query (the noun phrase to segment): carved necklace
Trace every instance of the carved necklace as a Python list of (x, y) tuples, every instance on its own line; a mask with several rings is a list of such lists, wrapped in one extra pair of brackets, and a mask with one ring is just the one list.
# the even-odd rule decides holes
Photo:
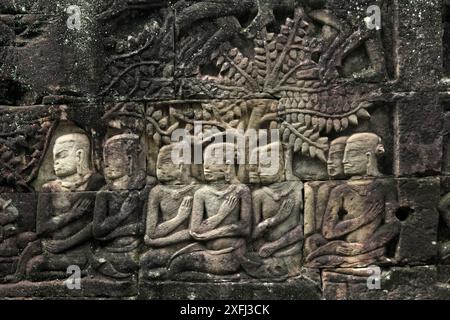
[(213, 189), (211, 190), (213, 194), (220, 198), (222, 198), (230, 193), (235, 190), (237, 186), (235, 185), (231, 185), (225, 189), (221, 191), (222, 190), (217, 190), (213, 187), (212, 187)]
[(186, 193), (190, 192), (192, 189), (196, 187), (196, 185), (180, 186), (173, 185), (169, 186), (164, 186), (165, 191), (168, 191), (173, 199), (178, 200), (183, 197), (184, 197)]
[(296, 184), (294, 183), (289, 184), (286, 190), (282, 190), (286, 187), (286, 184), (282, 183), (277, 183), (272, 185), (264, 187), (263, 191), (270, 196), (273, 200), (277, 202), (281, 200), (283, 198), (290, 194), (295, 187)]
[(369, 192), (370, 192), (376, 188), (376, 186), (374, 183), (370, 183), (366, 185), (355, 185), (347, 184), (348, 187), (354, 192), (361, 196), (367, 196)]
[(81, 186), (87, 183), (90, 178), (91, 178), (92, 174), (93, 173), (89, 173), (84, 176), (78, 181), (74, 182), (65, 182), (61, 181), (61, 186), (70, 190), (71, 192), (76, 191)]

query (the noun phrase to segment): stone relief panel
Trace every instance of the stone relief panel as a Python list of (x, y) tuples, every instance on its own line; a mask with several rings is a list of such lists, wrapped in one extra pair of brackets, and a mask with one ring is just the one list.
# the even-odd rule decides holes
[(36, 214), (35, 210), (36, 202), (36, 197), (31, 194), (19, 196), (15, 194), (2, 194), (0, 198), (0, 260), (0, 279), (6, 276), (13, 273), (18, 264), (21, 252), (26, 248), (29, 243), (36, 240), (35, 227)]
[[(244, 3), (236, 2), (219, 4), (206, 1), (190, 4), (179, 3), (176, 7), (176, 17), (177, 35), (180, 43), (177, 54), (177, 70), (188, 95), (202, 95), (218, 97), (241, 97), (263, 93), (278, 96), (286, 95), (286, 91), (326, 87), (328, 83), (341, 75), (345, 77), (354, 76), (369, 79), (383, 79), (386, 73), (383, 46), (377, 32), (368, 32), (366, 27), (337, 16), (326, 8), (325, 2), (309, 1), (298, 3), (288, 1), (271, 3), (266, 2), (262, 6), (251, 0)], [(364, 58), (360, 60), (351, 53), (360, 48)], [(221, 5), (226, 16), (217, 17), (217, 8)], [(245, 14), (255, 17), (247, 23), (242, 23)], [(286, 19), (286, 12), (294, 12), (293, 16)], [(197, 8), (202, 8), (202, 15), (196, 14)], [(247, 39), (254, 39), (253, 44), (249, 45)], [(209, 63), (208, 68), (196, 68)], [(284, 17), (274, 13), (284, 12)], [(189, 34), (184, 31), (191, 27)], [(254, 50), (254, 55), (248, 53)], [(194, 75), (197, 79), (190, 79)], [(235, 47), (240, 44), (241, 48)]]
[(308, 204), (307, 209), (313, 211), (305, 214), (308, 219), (307, 225), (310, 235), (308, 239), (306, 263), (313, 267), (363, 267), (375, 263), (382, 263), (384, 259), (390, 259), (386, 255), (388, 243), (398, 236), (400, 226), (389, 206), (394, 202), (388, 198), (392, 195), (393, 189), (389, 190), (388, 181), (380, 179), (377, 156), (385, 151), (380, 137), (371, 133), (359, 133), (350, 136), (338, 138), (331, 143), (328, 165), (328, 170), (331, 178), (342, 177), (348, 177), (349, 181), (333, 181), (309, 184), (306, 194)]

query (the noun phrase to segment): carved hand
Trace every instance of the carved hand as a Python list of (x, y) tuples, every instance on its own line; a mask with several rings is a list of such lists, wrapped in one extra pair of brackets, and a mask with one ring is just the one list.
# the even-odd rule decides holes
[(122, 205), (121, 210), (121, 212), (125, 212), (129, 213), (133, 212), (136, 208), (138, 204), (139, 197), (138, 193), (134, 192), (133, 192), (131, 193), (130, 193)]
[(363, 248), (363, 245), (359, 243), (346, 243), (344, 244), (343, 244), (336, 249), (337, 253), (340, 254), (348, 256), (354, 256), (360, 254)]
[(18, 232), (18, 230), (16, 226), (12, 224), (8, 225), (7, 224), (4, 228), (4, 238), (8, 238), (17, 234)]
[(152, 245), (153, 240), (147, 235), (145, 235), (144, 238), (144, 243), (147, 245)]
[(288, 199), (284, 201), (283, 202), (280, 211), (280, 222), (283, 221), (289, 217), (292, 212), (292, 210), (294, 206), (294, 202), (292, 199)]
[[(92, 203), (92, 201), (88, 199), (81, 199), (74, 205), (73, 210), (75, 210), (78, 214), (82, 215), (86, 213), (90, 207)], [(58, 217), (56, 217), (52, 219), (57, 223), (59, 222)], [(57, 219), (58, 221), (56, 221)]]
[(238, 201), (237, 197), (233, 195), (234, 196), (230, 196), (227, 200), (223, 202), (219, 210), (219, 213), (227, 215), (231, 213), (237, 206), (238, 205)]
[(47, 243), (43, 244), (43, 247), (45, 251), (55, 254), (60, 253), (65, 250), (67, 249), (66, 246), (66, 242), (61, 240), (54, 240), (52, 241), (48, 241)]
[(179, 208), (178, 213), (177, 215), (184, 220), (184, 219), (188, 218), (192, 211), (193, 199), (193, 197), (191, 196), (187, 196), (186, 198), (185, 196)]
[(267, 245), (262, 246), (259, 251), (258, 253), (260, 257), (264, 258), (268, 258), (269, 257), (273, 254), (275, 250), (270, 244), (265, 244)]
[(275, 215), (275, 216), (264, 221), (258, 224), (253, 234), (253, 239), (259, 238), (266, 230), (279, 224), (290, 216), (291, 213), (294, 206), (294, 201), (290, 199), (288, 199), (283, 201), (279, 214)]
[(207, 239), (207, 235), (205, 234), (194, 232), (195, 231), (190, 231), (191, 236), (195, 239), (198, 240), (203, 240)]

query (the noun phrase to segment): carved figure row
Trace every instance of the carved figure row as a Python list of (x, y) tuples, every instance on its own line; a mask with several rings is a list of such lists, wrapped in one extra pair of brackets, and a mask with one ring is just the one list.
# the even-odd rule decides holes
[[(99, 274), (117, 279), (128, 278), (140, 269), (146, 279), (180, 278), (189, 280), (193, 278), (210, 279), (237, 278), (242, 273), (252, 277), (281, 279), (300, 274), (305, 226), (306, 242), (306, 266), (314, 267), (363, 266), (383, 258), (388, 244), (398, 234), (398, 224), (388, 217), (387, 198), (378, 176), (377, 156), (384, 151), (380, 137), (370, 133), (362, 133), (332, 141), (328, 162), (330, 177), (349, 177), (349, 182), (307, 183), (306, 195), (305, 224), (303, 217), (303, 184), (296, 181), (280, 181), (279, 173), (275, 174), (265, 166), (253, 166), (250, 170), (252, 178), (262, 182), (263, 186), (252, 191), (245, 185), (239, 183), (234, 165), (222, 160), (229, 159), (228, 151), (236, 155), (233, 146), (211, 144), (205, 150), (203, 173), (209, 185), (200, 185), (190, 178), (191, 165), (174, 165), (170, 157), (174, 144), (161, 148), (157, 162), (157, 177), (161, 184), (154, 186), (149, 192), (150, 185), (142, 192), (119, 190), (141, 182), (146, 176), (135, 164), (139, 150), (139, 137), (131, 134), (122, 134), (109, 138), (104, 147), (105, 183), (100, 175), (93, 172), (89, 157), (89, 139), (84, 134), (69, 134), (58, 137), (53, 150), (55, 172), (57, 179), (44, 185), (44, 193), (39, 195), (36, 233), (5, 236), (17, 217), (17, 211), (4, 202), (1, 225), (2, 237), (16, 241), (16, 255), (23, 248), (17, 263), (16, 272), (6, 278), (6, 282), (16, 282), (26, 278), (33, 280), (58, 278), (71, 265), (78, 265), (87, 273)], [(218, 148), (224, 148), (219, 162), (213, 151)], [(142, 205), (148, 196), (146, 208)], [(145, 219), (140, 218), (145, 209)]]

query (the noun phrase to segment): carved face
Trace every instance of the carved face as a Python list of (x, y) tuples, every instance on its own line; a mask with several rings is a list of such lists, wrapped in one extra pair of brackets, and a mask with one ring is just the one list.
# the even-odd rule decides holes
[(258, 164), (249, 166), (249, 178), (251, 183), (255, 183), (270, 184), (278, 182), (282, 180), (279, 172), (274, 164), (266, 163), (260, 163)]
[(77, 165), (81, 160), (83, 150), (75, 148), (74, 142), (62, 140), (57, 140), (53, 150), (54, 168), (56, 176), (60, 178), (69, 176), (73, 175), (77, 173)]
[(156, 174), (159, 181), (164, 182), (176, 182), (180, 181), (181, 177), (180, 169), (179, 166), (178, 166), (173, 163), (169, 161), (167, 161), (161, 162), (163, 161), (159, 162), (158, 163), (156, 170)]
[(365, 148), (362, 141), (354, 141), (347, 143), (344, 154), (344, 158), (342, 162), (344, 166), (344, 173), (347, 175), (365, 175), (367, 172), (368, 160), (371, 155), (370, 151)]
[(216, 182), (225, 180), (225, 176), (226, 177), (229, 170), (229, 165), (225, 164), (224, 164), (205, 163), (203, 167), (204, 175), (206, 181), (209, 182)]
[(251, 183), (274, 184), (272, 183), (280, 182), (284, 180), (284, 161), (282, 157), (280, 146), (276, 143), (272, 143), (272, 144), (260, 147), (254, 150), (251, 156), (251, 160), (255, 160), (258, 159), (257, 164), (253, 164), (249, 166), (249, 178)]
[(253, 165), (249, 165), (249, 179), (250, 183), (254, 183), (255, 184), (260, 183), (259, 170), (259, 166), (256, 164), (251, 164)]
[(104, 152), (104, 164), (105, 168), (104, 170), (105, 178), (109, 180), (115, 180), (125, 176), (129, 174), (131, 162), (131, 155), (127, 154), (126, 150), (122, 149), (120, 143), (116, 143), (105, 147)]
[(377, 135), (372, 133), (357, 133), (348, 138), (345, 149), (343, 162), (345, 174), (353, 176), (360, 175), (375, 176), (379, 176), (380, 174), (378, 170), (377, 156), (384, 153), (384, 147), (381, 142), (381, 138)]
[(205, 149), (204, 154), (204, 160), (203, 169), (205, 180), (208, 182), (231, 182), (235, 177), (235, 168), (231, 167), (234, 165), (236, 157), (235, 156), (235, 145), (225, 143), (221, 143), (217, 144), (210, 145)]
[(344, 145), (340, 144), (341, 145), (331, 145), (330, 148), (328, 156), (327, 165), (327, 170), (330, 177), (333, 178), (343, 177), (344, 175), (343, 159), (344, 155)]

